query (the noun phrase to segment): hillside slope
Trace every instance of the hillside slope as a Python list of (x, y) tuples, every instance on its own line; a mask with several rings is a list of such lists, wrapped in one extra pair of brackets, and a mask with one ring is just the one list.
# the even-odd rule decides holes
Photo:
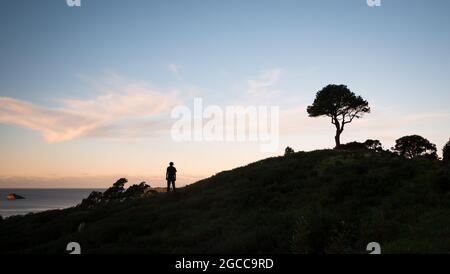
[[(302, 152), (284, 157), (271, 158), (229, 171), (223, 172), (173, 193), (156, 194), (139, 200), (99, 207), (93, 210), (74, 208), (10, 218), (0, 223), (0, 253), (63, 253), (68, 242), (75, 241), (80, 243), (84, 253), (355, 253), (365, 253), (367, 243), (375, 241), (380, 243), (384, 253), (409, 252), (413, 253), (450, 252), (450, 168), (439, 162), (422, 159), (408, 160), (388, 154), (363, 151), (352, 152), (323, 150), (306, 153)], [(82, 222), (87, 224), (80, 233), (78, 228)]]

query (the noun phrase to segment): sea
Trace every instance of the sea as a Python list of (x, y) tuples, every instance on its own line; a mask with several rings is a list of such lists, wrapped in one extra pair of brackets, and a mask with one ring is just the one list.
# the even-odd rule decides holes
[[(16, 215), (24, 215), (30, 213), (36, 213), (48, 210), (69, 208), (77, 205), (93, 191), (104, 191), (104, 189), (0, 189), (0, 216), (4, 217), (8, 217)], [(25, 197), (25, 199), (8, 201), (6, 197), (9, 193), (13, 193)]]

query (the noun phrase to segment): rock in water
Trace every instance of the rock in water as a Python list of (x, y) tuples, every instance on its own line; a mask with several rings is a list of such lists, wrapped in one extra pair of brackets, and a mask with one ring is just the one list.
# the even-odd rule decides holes
[(13, 193), (9, 194), (6, 196), (7, 200), (12, 200), (25, 199), (24, 197)]

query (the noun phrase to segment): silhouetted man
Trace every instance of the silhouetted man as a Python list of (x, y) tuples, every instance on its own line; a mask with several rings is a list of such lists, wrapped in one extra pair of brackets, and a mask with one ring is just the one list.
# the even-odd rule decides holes
[(173, 190), (175, 193), (176, 187), (175, 189), (176, 173), (177, 171), (175, 167), (173, 165), (175, 164), (172, 162), (170, 162), (169, 167), (167, 167), (166, 175), (167, 185), (167, 192), (170, 192), (170, 187), (172, 183)]

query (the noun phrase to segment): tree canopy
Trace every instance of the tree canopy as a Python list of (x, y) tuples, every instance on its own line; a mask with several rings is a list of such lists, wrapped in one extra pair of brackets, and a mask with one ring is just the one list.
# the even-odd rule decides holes
[(450, 162), (450, 139), (448, 143), (447, 141), (447, 143), (444, 147), (443, 152), (443, 160), (446, 162)]
[(400, 155), (409, 158), (423, 157), (432, 158), (437, 158), (437, 152), (436, 145), (431, 143), (430, 141), (418, 135), (412, 135), (408, 136), (405, 136), (397, 140), (396, 139), (396, 144), (393, 150)]
[(378, 140), (367, 139), (364, 143), (356, 142), (351, 142), (346, 144), (342, 144), (340, 148), (344, 150), (369, 150), (377, 152), (379, 152), (383, 151), (383, 148), (381, 142)]
[(125, 191), (124, 186), (128, 181), (126, 178), (122, 178), (117, 180), (114, 184), (103, 193), (98, 191), (93, 191), (87, 198), (83, 200), (79, 207), (88, 209), (89, 208), (93, 208), (98, 205), (103, 204), (107, 204), (111, 202), (120, 202), (124, 200), (137, 199), (156, 192), (156, 191), (151, 189), (151, 187), (146, 182), (142, 182), (139, 184), (135, 184), (131, 186)]
[(125, 178), (121, 178), (114, 183), (112, 187), (108, 188), (103, 194), (103, 197), (112, 198), (112, 199), (117, 197), (121, 195), (124, 190), (124, 185), (129, 181)]
[(295, 152), (292, 148), (288, 146), (287, 148), (286, 146), (285, 152), (285, 156), (295, 153)]

